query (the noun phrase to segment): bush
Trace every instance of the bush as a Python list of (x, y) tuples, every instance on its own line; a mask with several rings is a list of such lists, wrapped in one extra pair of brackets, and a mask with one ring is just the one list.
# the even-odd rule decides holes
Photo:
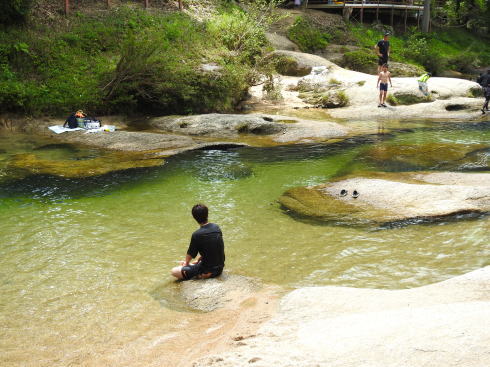
[(430, 96), (418, 96), (413, 94), (407, 93), (396, 93), (394, 94), (389, 94), (387, 97), (387, 102), (391, 105), (410, 105), (420, 103), (425, 103), (432, 102), (433, 98), (429, 95)]
[(470, 90), (468, 92), (468, 97), (473, 98), (479, 98), (484, 96), (483, 89), (483, 88), (479, 86), (477, 86), (470, 88)]
[(342, 66), (347, 67), (353, 70), (366, 73), (375, 73), (378, 59), (374, 53), (364, 49), (348, 52), (343, 55)]
[(7, 25), (24, 23), (26, 20), (32, 5), (32, 0), (2, 0), (0, 3), (0, 25)]
[(298, 45), (301, 51), (306, 52), (313, 52), (324, 49), (328, 45), (329, 39), (329, 34), (318, 29), (313, 26), (310, 21), (303, 17), (297, 17), (292, 26), (288, 30), (287, 34), (289, 39)]
[(478, 67), (478, 58), (476, 54), (470, 53), (461, 53), (461, 54), (447, 58), (447, 64), (450, 69), (458, 71), (464, 73), (468, 73), (472, 72), (474, 68)]
[[(231, 111), (245, 95), (254, 78), (267, 68), (268, 63), (262, 59), (267, 46), (264, 30), (267, 24), (258, 25), (252, 21), (249, 14), (232, 7), (225, 9), (206, 22), (199, 22), (183, 13), (154, 13), (127, 7), (120, 7), (107, 12), (88, 15), (78, 13), (68, 17), (68, 22), (44, 28), (40, 24), (32, 31), (12, 29), (0, 33), (0, 111), (28, 114), (62, 114), (81, 108), (95, 114), (119, 112), (134, 113), (171, 113), (218, 112)], [(207, 72), (201, 65), (210, 62), (217, 64), (217, 70)]]

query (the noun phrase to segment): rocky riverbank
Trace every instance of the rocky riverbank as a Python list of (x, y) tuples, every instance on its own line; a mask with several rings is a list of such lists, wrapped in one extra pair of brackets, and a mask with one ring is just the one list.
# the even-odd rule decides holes
[[(279, 50), (274, 52), (277, 57), (286, 57), (290, 62), (284, 75), (277, 79), (278, 88), (283, 98), (273, 102), (264, 95), (261, 86), (252, 87), (250, 91), (252, 97), (250, 101), (251, 110), (274, 106), (281, 108), (292, 106), (297, 108), (316, 107), (324, 108), (332, 119), (373, 120), (446, 119), (473, 120), (482, 118), (480, 109), (483, 103), (480, 86), (475, 82), (454, 78), (434, 77), (428, 80), (429, 95), (425, 95), (419, 90), (417, 77), (399, 77), (395, 74), (392, 75), (393, 86), (388, 89), (388, 108), (378, 108), (377, 76), (349, 70), (341, 67), (320, 56), (288, 50)], [(342, 96), (341, 103), (336, 101)]]
[(323, 366), (347, 367), (356, 366), (403, 366), (452, 367), (469, 366), (482, 367), (490, 364), (490, 329), (484, 326), (490, 321), (490, 266), (438, 283), (417, 288), (400, 290), (362, 289), (338, 287), (313, 287), (297, 289), (282, 298), (279, 309), (271, 320), (264, 323), (255, 334), (249, 336), (228, 350), (197, 359), (191, 366), (198, 367), (227, 367), (250, 366), (268, 367), (296, 366), (300, 367)]

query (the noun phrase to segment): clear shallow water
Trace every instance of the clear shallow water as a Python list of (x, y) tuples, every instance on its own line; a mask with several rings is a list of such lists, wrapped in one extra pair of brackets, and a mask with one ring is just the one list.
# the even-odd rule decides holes
[[(171, 332), (188, 321), (188, 317), (167, 308), (169, 295), (176, 294), (178, 286), (169, 279), (168, 271), (185, 253), (191, 234), (196, 228), (189, 209), (198, 201), (210, 206), (210, 220), (219, 224), (224, 232), (228, 272), (261, 278), (265, 282), (291, 287), (314, 285), (333, 285), (384, 288), (407, 288), (435, 282), (488, 265), (490, 253), (490, 216), (476, 219), (382, 229), (367, 227), (347, 227), (296, 220), (283, 212), (275, 200), (290, 187), (323, 183), (331, 177), (356, 170), (378, 170), (380, 165), (364, 159), (365, 152), (374, 146), (439, 143), (467, 146), (490, 146), (490, 128), (485, 125), (450, 125), (446, 127), (430, 124), (412, 130), (378, 137), (374, 136), (331, 145), (310, 145), (268, 148), (242, 148), (225, 151), (215, 150), (191, 152), (171, 158), (162, 167), (131, 170), (84, 179), (69, 179), (40, 175), (12, 180), (6, 164), (14, 153), (32, 151), (48, 142), (23, 136), (0, 136), (0, 333), (1, 365), (77, 365), (96, 361), (101, 364), (100, 356), (116, 361), (123, 347), (145, 345), (145, 339)], [(59, 159), (67, 154), (66, 147), (38, 151), (44, 158)], [(99, 153), (91, 150), (78, 152), (82, 160)]]

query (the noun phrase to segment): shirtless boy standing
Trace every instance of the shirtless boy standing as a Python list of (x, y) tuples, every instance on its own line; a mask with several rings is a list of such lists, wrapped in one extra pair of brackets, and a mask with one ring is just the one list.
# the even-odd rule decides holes
[(383, 64), (378, 79), (377, 84), (377, 88), (379, 87), (380, 91), (379, 98), (379, 102), (378, 107), (387, 107), (385, 103), (386, 98), (388, 89), (388, 80), (392, 88), (391, 74), (388, 70), (388, 68), (387, 64)]

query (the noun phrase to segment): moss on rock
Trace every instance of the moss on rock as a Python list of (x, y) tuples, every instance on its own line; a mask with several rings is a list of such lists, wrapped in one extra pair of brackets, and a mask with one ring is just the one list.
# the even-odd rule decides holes
[(431, 95), (425, 96), (412, 93), (398, 92), (393, 93), (395, 94), (390, 94), (387, 98), (387, 102), (391, 105), (410, 105), (414, 104), (423, 103), (433, 102), (434, 100)]
[(114, 152), (108, 152), (98, 157), (81, 160), (59, 159), (52, 160), (43, 158), (38, 155), (28, 153), (15, 155), (9, 163), (7, 168), (12, 169), (22, 170), (29, 174), (44, 174), (69, 178), (77, 178), (95, 176), (105, 174), (109, 172), (129, 169), (134, 168), (159, 166), (163, 164), (165, 160), (158, 158), (149, 158), (146, 154), (140, 153)]

